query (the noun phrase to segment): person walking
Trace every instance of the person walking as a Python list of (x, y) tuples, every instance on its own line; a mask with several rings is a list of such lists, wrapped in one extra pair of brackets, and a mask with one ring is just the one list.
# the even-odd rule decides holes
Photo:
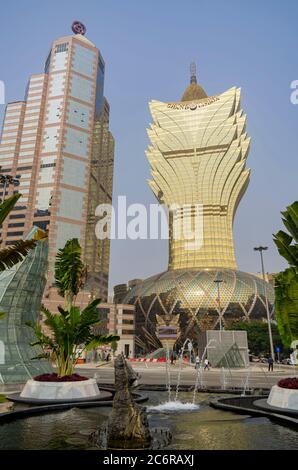
[(209, 362), (207, 358), (206, 358), (204, 362), (204, 370), (208, 370), (209, 372)]
[(274, 362), (272, 357), (269, 357), (268, 362), (268, 371), (273, 371), (273, 368)]
[(200, 363), (200, 359), (198, 355), (197, 354), (195, 361), (195, 369), (199, 369)]

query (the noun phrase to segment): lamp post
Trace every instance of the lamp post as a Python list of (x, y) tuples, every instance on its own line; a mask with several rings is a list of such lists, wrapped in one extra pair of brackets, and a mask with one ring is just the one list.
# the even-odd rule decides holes
[(273, 341), (271, 326), (270, 316), (268, 300), (266, 283), (264, 266), (263, 255), (263, 251), (267, 251), (268, 247), (258, 246), (260, 247), (255, 247), (254, 250), (260, 252), (261, 260), (262, 274), (264, 283), (265, 295), (266, 309), (267, 317), (268, 329), (270, 344), (271, 357), (275, 362), (275, 357)]
[(5, 174), (0, 174), (0, 182), (3, 186), (3, 193), (2, 202), (6, 201), (5, 200), (7, 186), (8, 186), (11, 184), (15, 185), (13, 186), (18, 186), (20, 183), (19, 179), (15, 178), (11, 175)]
[(224, 281), (221, 279), (215, 279), (214, 282), (215, 283), (217, 284), (217, 290), (218, 298), (217, 296), (219, 311), (220, 329), (221, 332), (222, 330), (222, 317), (221, 312), (220, 295), (220, 284)]

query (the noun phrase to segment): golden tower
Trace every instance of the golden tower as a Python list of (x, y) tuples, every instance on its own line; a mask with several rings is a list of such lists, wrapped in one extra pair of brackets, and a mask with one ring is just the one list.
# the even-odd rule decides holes
[[(147, 132), (151, 141), (146, 153), (150, 164), (152, 178), (148, 183), (159, 201), (168, 206), (178, 206), (170, 214), (169, 269), (194, 268), (226, 268), (237, 269), (234, 251), (233, 232), (233, 221), (237, 207), (249, 183), (250, 170), (245, 168), (250, 140), (245, 131), (246, 117), (240, 106), (240, 88), (233, 87), (221, 94), (208, 97), (203, 89), (197, 82), (195, 68), (192, 63), (190, 84), (179, 102), (164, 102), (152, 100), (149, 105), (153, 121)], [(173, 236), (173, 228), (182, 219), (194, 229), (195, 218), (198, 214), (202, 217), (201, 242), (192, 243), (188, 241), (187, 233), (178, 239)]]

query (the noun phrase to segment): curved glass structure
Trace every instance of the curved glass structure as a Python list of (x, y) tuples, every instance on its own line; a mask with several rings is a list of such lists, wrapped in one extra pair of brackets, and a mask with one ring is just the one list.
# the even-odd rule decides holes
[[(47, 372), (51, 372), (51, 367), (47, 360), (30, 360), (43, 352), (40, 347), (31, 347), (30, 343), (35, 340), (34, 332), (25, 324), (28, 320), (36, 324), (38, 317), (44, 288), (46, 281), (46, 275), (48, 251), (48, 239), (38, 240), (35, 248), (30, 251), (23, 261), (0, 274), (0, 311), (6, 314), (4, 318), (0, 320), (0, 383), (8, 384), (23, 383), (34, 376)], [(38, 228), (34, 226), (25, 239), (32, 239)]]
[[(273, 313), (274, 295), (273, 287), (255, 275), (231, 269), (186, 269), (180, 270), (170, 270), (151, 277), (133, 288), (124, 299), (124, 303), (134, 304), (136, 308), (136, 342), (139, 351), (147, 352), (162, 346), (157, 333), (157, 316), (163, 318), (165, 324), (174, 324), (179, 314), (179, 336), (177, 340), (178, 346), (187, 338), (197, 340), (199, 331), (210, 329), (219, 329), (221, 315), (223, 327), (233, 320), (245, 320), (266, 318), (265, 288), (267, 292), (271, 317)], [(219, 279), (223, 280), (219, 287), (215, 281)]]

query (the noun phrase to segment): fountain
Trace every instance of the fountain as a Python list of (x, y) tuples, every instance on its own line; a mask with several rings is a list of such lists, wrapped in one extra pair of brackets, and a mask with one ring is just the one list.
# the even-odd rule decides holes
[(242, 391), (241, 396), (246, 396), (246, 393), (248, 389), (249, 391), (250, 375), (250, 369), (249, 367), (246, 375), (245, 381), (243, 381), (243, 393)]
[(226, 371), (224, 367), (221, 367), (221, 386), (222, 390), (226, 390), (227, 386), (226, 375)]
[(89, 443), (96, 447), (114, 449), (133, 449), (158, 448), (168, 445), (171, 439), (171, 435), (168, 429), (163, 428), (150, 430), (145, 408), (139, 406), (135, 403), (130, 389), (135, 385), (138, 375), (126, 360), (123, 353), (116, 358), (114, 365), (115, 369), (115, 393), (112, 412), (109, 416), (107, 423), (90, 435)]
[(178, 372), (176, 389), (175, 398), (176, 403), (178, 400), (179, 389), (180, 385), (181, 377), (182, 366), (184, 357), (184, 352), (186, 345), (188, 345), (188, 349), (190, 353), (190, 355), (193, 348), (193, 346), (191, 340), (187, 338), (183, 344), (179, 358), (179, 368)]
[(187, 344), (190, 355), (193, 348), (191, 340), (187, 339), (184, 343), (182, 347), (179, 359), (179, 367), (177, 381), (175, 396), (174, 400), (172, 400), (171, 395), (171, 383), (170, 364), (170, 360), (169, 345), (167, 341), (166, 346), (166, 361), (165, 365), (166, 369), (166, 386), (168, 393), (168, 399), (167, 401), (156, 406), (149, 407), (147, 411), (154, 412), (166, 412), (193, 411), (199, 409), (199, 405), (198, 405), (193, 402), (188, 402), (184, 403), (178, 400), (180, 382), (181, 380), (181, 374), (184, 352), (186, 346)]

